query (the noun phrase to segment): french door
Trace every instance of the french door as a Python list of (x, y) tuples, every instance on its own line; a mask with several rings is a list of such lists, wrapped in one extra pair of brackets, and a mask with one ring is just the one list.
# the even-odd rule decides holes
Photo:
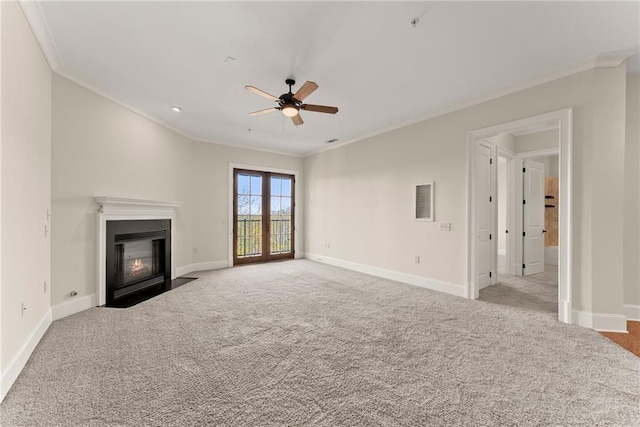
[(234, 218), (233, 239), (234, 265), (283, 259), (294, 258), (294, 208), (295, 204), (294, 185), (294, 176), (285, 174), (239, 169), (234, 169)]

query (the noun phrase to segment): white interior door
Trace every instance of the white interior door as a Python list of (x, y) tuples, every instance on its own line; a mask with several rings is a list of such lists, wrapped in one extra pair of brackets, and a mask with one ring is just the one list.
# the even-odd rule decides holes
[(492, 247), (491, 242), (491, 226), (492, 222), (491, 211), (491, 202), (492, 152), (491, 146), (480, 144), (476, 148), (475, 169), (475, 218), (477, 275), (478, 290), (491, 284)]
[(545, 164), (527, 159), (524, 161), (523, 182), (523, 269), (523, 275), (529, 275), (544, 272), (544, 185), (544, 165)]

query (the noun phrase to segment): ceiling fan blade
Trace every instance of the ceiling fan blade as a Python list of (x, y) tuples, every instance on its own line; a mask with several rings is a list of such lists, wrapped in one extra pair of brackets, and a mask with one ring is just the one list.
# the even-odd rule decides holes
[(249, 115), (254, 116), (274, 112), (280, 110), (276, 107), (272, 107), (272, 108), (265, 109), (256, 111), (249, 113)]
[(277, 101), (279, 99), (278, 98), (264, 91), (253, 86), (247, 85), (246, 84), (245, 89), (256, 94), (264, 97), (273, 101)]
[(324, 113), (335, 114), (339, 111), (337, 107), (329, 106), (318, 105), (308, 104), (301, 104), (300, 108), (307, 111), (319, 112)]
[(315, 82), (307, 81), (298, 90), (293, 96), (293, 97), (299, 101), (302, 101), (308, 96), (315, 91), (318, 87), (318, 86)]
[(292, 117), (291, 118), (295, 126), (298, 126), (303, 124), (304, 122), (300, 114), (298, 114)]

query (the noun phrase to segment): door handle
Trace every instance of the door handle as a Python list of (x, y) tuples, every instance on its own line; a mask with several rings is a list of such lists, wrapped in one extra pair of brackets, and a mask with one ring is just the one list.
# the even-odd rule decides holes
[(543, 229), (541, 234), (543, 234), (547, 232), (548, 231)]

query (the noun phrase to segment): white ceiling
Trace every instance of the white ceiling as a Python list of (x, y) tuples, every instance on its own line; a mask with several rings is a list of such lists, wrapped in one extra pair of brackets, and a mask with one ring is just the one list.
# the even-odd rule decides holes
[[(47, 54), (55, 71), (111, 97), (195, 139), (303, 155), (328, 147), (325, 141), (335, 138), (344, 143), (425, 117), (442, 110), (584, 62), (604, 53), (640, 50), (639, 2), (310, 2), (70, 2), (41, 1), (42, 13), (58, 55)], [(277, 96), (287, 91), (283, 80), (292, 75), (301, 84), (308, 79), (320, 85), (304, 102), (337, 106), (341, 110), (335, 115), (302, 112), (305, 124), (297, 128), (280, 113), (251, 117), (246, 113), (273, 106), (271, 102), (243, 89), (251, 84)], [(639, 55), (633, 56), (628, 66), (635, 72), (640, 71)], [(183, 107), (179, 114), (169, 108), (175, 104)], [(414, 29), (409, 21), (419, 17), (419, 23)], [(227, 56), (237, 59), (225, 63)]]

